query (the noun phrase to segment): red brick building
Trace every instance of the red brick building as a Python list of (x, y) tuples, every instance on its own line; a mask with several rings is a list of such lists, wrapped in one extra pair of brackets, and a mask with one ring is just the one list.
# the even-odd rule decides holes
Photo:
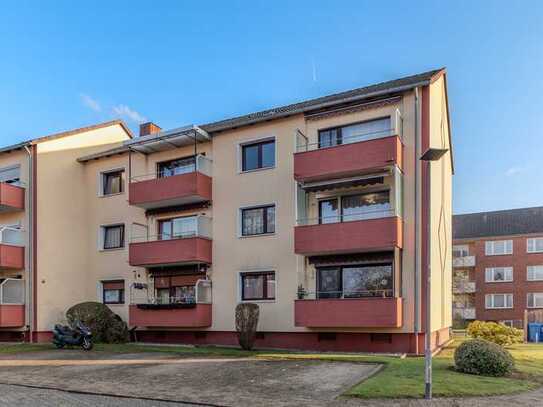
[(525, 310), (543, 308), (543, 207), (518, 209), (458, 215), (453, 216), (453, 315), (456, 325), (461, 325), (467, 321), (473, 320), (498, 321), (521, 328)]

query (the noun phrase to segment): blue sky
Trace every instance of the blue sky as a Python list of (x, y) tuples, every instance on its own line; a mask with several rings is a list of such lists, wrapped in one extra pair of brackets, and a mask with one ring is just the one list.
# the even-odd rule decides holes
[(0, 11), (0, 96), (1, 146), (119, 116), (135, 129), (139, 120), (151, 120), (167, 129), (187, 124), (206, 122), (408, 75), (443, 66), (447, 66), (456, 170), (454, 181), (454, 208), (457, 213), (543, 205), (541, 170), (543, 158), (543, 79), (543, 1), (431, 1), (326, 1), (290, 2), (272, 1), (222, 2), (179, 1), (53, 2), (5, 2)]

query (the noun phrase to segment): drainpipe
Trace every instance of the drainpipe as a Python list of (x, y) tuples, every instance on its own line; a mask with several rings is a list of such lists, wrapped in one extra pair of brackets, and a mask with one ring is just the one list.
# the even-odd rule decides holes
[(415, 282), (414, 293), (415, 299), (414, 303), (415, 315), (414, 327), (415, 333), (415, 346), (417, 355), (419, 352), (418, 341), (418, 337), (421, 331), (420, 310), (421, 303), (420, 299), (421, 285), (421, 266), (420, 249), (421, 227), (420, 223), (421, 219), (420, 213), (421, 209), (421, 198), (419, 194), (421, 173), (420, 168), (420, 162), (418, 158), (420, 155), (420, 146), (419, 137), (420, 133), (419, 122), (419, 87), (414, 87), (415, 99), (414, 110), (415, 146), (415, 214), (414, 218), (415, 222), (415, 242), (414, 246), (415, 252)]
[(25, 313), (27, 318), (29, 329), (29, 341), (33, 342), (34, 331), (33, 329), (35, 320), (33, 294), (35, 285), (34, 276), (34, 257), (33, 236), (34, 232), (33, 223), (33, 198), (34, 191), (33, 188), (33, 166), (34, 166), (31, 149), (25, 144), (24, 149), (28, 157), (28, 166), (29, 180), (27, 188), (28, 192), (28, 204), (24, 206), (28, 214), (28, 222), (27, 226), (28, 234), (26, 250), (28, 253), (28, 271), (27, 275), (28, 287), (27, 293), (25, 293), (25, 299), (27, 304)]

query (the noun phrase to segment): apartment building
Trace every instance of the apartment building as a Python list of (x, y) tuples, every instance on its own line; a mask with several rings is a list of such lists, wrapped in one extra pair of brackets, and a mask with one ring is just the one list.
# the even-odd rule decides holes
[[(33, 340), (48, 340), (53, 324), (61, 320), (66, 309), (79, 301), (101, 301), (126, 320), (138, 340), (208, 344), (237, 344), (234, 310), (238, 302), (255, 302), (260, 306), (257, 346), (299, 349), (422, 353), (425, 322), (427, 269), (432, 266), (431, 326), (434, 347), (447, 341), (451, 324), (451, 178), (453, 170), (445, 70), (441, 69), (303, 102), (215, 122), (165, 130), (153, 123), (142, 124), (136, 138), (118, 120), (1, 149), (0, 168), (8, 172), (16, 156), (21, 180), (32, 187), (19, 186), (20, 207), (1, 214), (7, 237), (13, 229), (24, 236), (18, 246), (8, 242), (0, 249), (17, 247), (26, 261), (17, 268), (3, 267), (5, 292), (25, 291), (19, 304), (0, 303), (0, 314), (14, 321), (4, 324), (0, 318), (0, 333), (7, 337), (23, 333)], [(419, 159), (430, 147), (449, 150), (440, 160), (430, 164)], [(7, 177), (1, 188), (15, 187)]]
[(453, 216), (453, 233), (454, 237), (453, 258), (453, 296), (453, 315), (459, 324), (474, 320), (495, 321), (519, 328), (523, 327), (524, 311), (543, 307), (543, 207), (537, 207), (459, 215)]

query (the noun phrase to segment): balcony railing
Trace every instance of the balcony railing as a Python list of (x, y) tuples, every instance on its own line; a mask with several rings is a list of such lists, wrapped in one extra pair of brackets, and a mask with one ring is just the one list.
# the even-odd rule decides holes
[(389, 298), (394, 296), (394, 290), (391, 288), (382, 288), (384, 289), (364, 290), (352, 290), (330, 291), (313, 291), (299, 290), (297, 294), (299, 299), (341, 299), (364, 298)]
[(152, 209), (170, 206), (192, 204), (201, 202), (210, 201), (212, 197), (212, 182), (211, 178), (212, 166), (212, 161), (204, 156), (197, 155), (194, 163), (178, 167), (171, 170), (140, 175), (131, 177), (130, 182), (129, 201), (131, 205), (137, 206), (146, 209)]
[(461, 281), (457, 282), (453, 282), (453, 292), (459, 294), (464, 294), (475, 293), (476, 289), (476, 283), (471, 281)]
[(325, 217), (303, 219), (299, 219), (295, 228), (295, 253), (306, 255), (320, 255), (391, 249), (395, 247), (401, 248), (403, 244), (402, 239), (402, 222), (396, 209), (379, 209), (379, 210)]
[(299, 299), (295, 301), (295, 326), (315, 328), (397, 328), (402, 326), (402, 297), (385, 297), (378, 295), (371, 297), (336, 298)]
[(16, 182), (0, 182), (0, 212), (20, 211), (25, 209), (25, 183), (18, 181)]
[(25, 291), (24, 280), (18, 279), (6, 278), (0, 285), (0, 327), (4, 328), (15, 327), (21, 327), (25, 325)]
[(460, 257), (453, 257), (453, 267), (457, 268), (468, 267), (475, 267), (475, 256), (462, 256)]
[(24, 233), (19, 227), (4, 226), (0, 228), (0, 269), (23, 269), (24, 267), (25, 238)]
[(192, 230), (183, 231), (172, 235), (163, 234), (155, 235), (147, 235), (133, 236), (129, 248), (129, 261), (130, 265), (148, 267), (179, 264), (202, 263), (211, 263), (212, 239), (212, 223), (211, 218), (204, 216), (197, 216), (196, 227)]
[(476, 310), (473, 306), (468, 308), (453, 308), (453, 313), (454, 317), (467, 320), (472, 320), (476, 319)]
[(212, 285), (211, 280), (197, 280), (195, 287), (195, 297), (159, 297), (154, 294), (154, 287), (146, 284), (133, 284), (131, 287), (131, 294), (129, 312), (129, 324), (133, 326), (156, 327), (207, 327), (211, 325), (212, 321)]

